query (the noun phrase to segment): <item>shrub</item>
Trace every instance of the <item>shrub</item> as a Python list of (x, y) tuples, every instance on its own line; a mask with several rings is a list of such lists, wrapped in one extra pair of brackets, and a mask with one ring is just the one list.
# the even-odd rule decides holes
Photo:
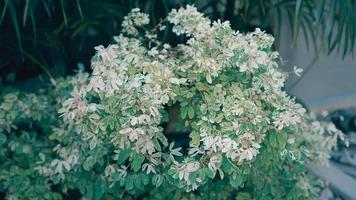
[[(172, 10), (166, 19), (170, 22), (174, 33), (186, 36), (187, 42), (174, 46), (162, 43), (156, 39), (156, 33), (167, 28), (161, 24), (149, 31), (149, 17), (135, 8), (123, 21), (123, 33), (115, 38), (116, 43), (105, 48), (101, 46), (96, 47), (97, 53), (92, 60), (93, 71), (90, 75), (81, 71), (74, 77), (57, 81), (57, 86), (49, 90), (48, 95), (31, 95), (32, 99), (19, 100), (16, 93), (6, 94), (0, 108), (4, 114), (0, 115), (2, 146), (1, 160), (5, 160), (1, 166), (1, 188), (9, 198), (60, 198), (69, 192), (78, 191), (84, 199), (133, 199), (137, 198), (154, 199), (317, 199), (320, 182), (306, 171), (305, 166), (311, 162), (327, 163), (329, 152), (335, 145), (337, 138), (343, 136), (333, 125), (316, 121), (314, 117), (305, 113), (305, 109), (282, 90), (286, 75), (278, 70), (278, 53), (271, 50), (274, 38), (258, 29), (253, 33), (242, 34), (231, 29), (228, 22), (212, 22), (191, 6), (177, 10)], [(183, 138), (183, 142), (174, 141), (168, 129), (172, 124), (180, 134), (189, 133), (189, 138)], [(14, 125), (22, 121), (37, 123), (41, 131), (36, 134), (30, 126), (15, 130)], [(35, 104), (32, 112), (24, 103)], [(11, 143), (21, 143), (19, 152)], [(23, 155), (26, 165), (16, 159)], [(58, 119), (54, 110), (58, 110), (62, 118)], [(22, 185), (25, 192), (14, 189)], [(15, 176), (20, 176), (19, 181), (13, 181)], [(15, 112), (8, 118), (6, 112)], [(177, 113), (172, 112), (176, 107)]]

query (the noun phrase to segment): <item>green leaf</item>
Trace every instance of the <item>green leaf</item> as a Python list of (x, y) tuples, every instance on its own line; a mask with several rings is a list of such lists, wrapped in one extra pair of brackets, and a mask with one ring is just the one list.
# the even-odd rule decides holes
[(4, 144), (6, 142), (7, 138), (5, 134), (1, 133), (0, 134), (0, 144)]
[(253, 199), (250, 193), (244, 192), (239, 192), (235, 198), (235, 200), (248, 200)]
[(200, 136), (199, 132), (194, 131), (194, 132), (191, 133), (191, 143), (194, 145), (199, 145), (200, 141)]
[(162, 149), (157, 137), (155, 137), (155, 139), (154, 137), (152, 141), (154, 146), (158, 151), (159, 151), (163, 150)]
[(128, 175), (125, 181), (125, 189), (128, 190), (132, 190), (134, 187), (134, 177), (133, 175), (129, 175), (129, 177)]
[(305, 170), (305, 166), (302, 164), (296, 163), (295, 167), (298, 173), (303, 173)]
[(207, 91), (208, 87), (204, 84), (200, 82), (197, 82), (196, 84), (196, 88), (200, 91)]
[(203, 182), (206, 180), (207, 176), (205, 170), (207, 168), (202, 168), (204, 169), (201, 169), (198, 171), (199, 175), (199, 177), (202, 181)]
[(129, 157), (131, 154), (132, 150), (130, 149), (124, 149), (120, 151), (118, 157), (117, 163), (120, 165), (124, 163)]
[(93, 191), (94, 193), (93, 189), (92, 184), (86, 184), (85, 189), (85, 196), (89, 199), (93, 199)]
[(286, 133), (284, 132), (280, 133), (279, 132), (276, 136), (276, 140), (278, 144), (278, 146), (280, 149), (284, 149), (286, 145), (288, 137)]
[(275, 148), (279, 146), (277, 146), (277, 142), (276, 133), (275, 132), (271, 132), (269, 138), (269, 142), (271, 146)]
[(194, 183), (195, 182), (198, 175), (198, 173), (197, 172), (193, 172), (189, 174), (189, 178), (190, 182)]
[(161, 185), (163, 181), (163, 179), (161, 175), (155, 174), (152, 178), (152, 184), (157, 187), (161, 186)]
[(144, 160), (144, 156), (143, 156), (139, 154), (135, 154), (132, 161), (132, 168), (134, 172), (138, 172), (139, 171)]
[(228, 158), (227, 159), (224, 155), (222, 158), (222, 168), (224, 172), (229, 173), (232, 171), (233, 167), (229, 161)]
[(193, 106), (189, 106), (188, 109), (188, 115), (189, 119), (193, 119), (194, 117), (194, 110)]
[(135, 187), (139, 189), (143, 189), (144, 187), (142, 181), (142, 176), (138, 175), (133, 176), (136, 177), (134, 179), (134, 183)]
[(93, 198), (94, 200), (98, 200), (102, 199), (104, 193), (106, 189), (105, 184), (101, 178), (98, 178), (96, 182), (94, 183), (96, 184), (92, 184), (93, 188)]
[(168, 175), (172, 176), (176, 173), (176, 169), (172, 167), (167, 171)]
[(204, 170), (207, 177), (210, 177), (208, 178), (213, 179), (215, 175), (214, 171), (210, 170), (212, 169), (206, 168)]
[(142, 182), (144, 185), (148, 185), (149, 183), (149, 177), (143, 174), (141, 176)]
[(181, 107), (180, 110), (180, 117), (183, 119), (185, 119), (187, 115), (188, 107), (184, 106), (185, 107)]
[(91, 156), (89, 156), (85, 161), (83, 164), (83, 166), (84, 170), (88, 171), (92, 169), (91, 168), (95, 165), (96, 161), (95, 157)]
[(230, 185), (233, 187), (240, 187), (238, 186), (242, 185), (243, 181), (243, 177), (239, 175), (235, 175), (234, 177), (233, 175), (231, 179), (230, 177)]
[(156, 136), (161, 143), (162, 143), (164, 147), (168, 146), (168, 141), (166, 137), (165, 138), (164, 134), (160, 133), (157, 133)]

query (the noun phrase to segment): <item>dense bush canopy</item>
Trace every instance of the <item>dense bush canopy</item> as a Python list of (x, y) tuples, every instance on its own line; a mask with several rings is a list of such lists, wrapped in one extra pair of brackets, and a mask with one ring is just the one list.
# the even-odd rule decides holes
[[(278, 53), (271, 50), (274, 38), (258, 29), (251, 33), (242, 34), (231, 29), (228, 21), (211, 21), (191, 6), (170, 12), (166, 19), (173, 27), (167, 27), (162, 23), (149, 29), (149, 16), (134, 8), (123, 21), (123, 33), (115, 38), (116, 43), (106, 47), (96, 46), (97, 53), (92, 60), (93, 73), (89, 74), (79, 70), (76, 76), (58, 80), (54, 86), (38, 94), (23, 94), (15, 91), (3, 94), (0, 109), (0, 143), (2, 147), (0, 153), (0, 190), (5, 192), (8, 199), (59, 199), (77, 192), (85, 199), (133, 199), (138, 198), (159, 199), (317, 199), (319, 188), (323, 186), (305, 170), (305, 165), (311, 162), (326, 163), (331, 150), (342, 135), (333, 125), (317, 121), (299, 104), (283, 90), (286, 74), (278, 71)], [(176, 46), (160, 42), (156, 37), (157, 32), (170, 28), (178, 35), (185, 35), (187, 41)], [(174, 123), (177, 132), (189, 132), (188, 147), (168, 138), (169, 134), (164, 127), (168, 123)], [(169, 110), (173, 107), (179, 107), (177, 115), (174, 121)]]

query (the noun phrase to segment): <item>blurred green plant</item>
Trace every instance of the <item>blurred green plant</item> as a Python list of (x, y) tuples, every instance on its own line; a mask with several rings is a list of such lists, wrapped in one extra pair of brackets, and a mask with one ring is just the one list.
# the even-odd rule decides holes
[(1, 78), (7, 82), (16, 81), (33, 77), (43, 73), (50, 78), (71, 73), (76, 66), (78, 62), (84, 62), (85, 66), (89, 66), (90, 57), (94, 54), (93, 46), (100, 44), (108, 44), (112, 41), (112, 37), (120, 32), (120, 24), (123, 18), (132, 8), (137, 7), (151, 15), (153, 24), (158, 23), (160, 18), (166, 16), (169, 10), (187, 4), (195, 4), (199, 9), (212, 19), (219, 19), (230, 20), (233, 28), (242, 32), (252, 31), (255, 27), (259, 27), (274, 35), (278, 39), (282, 30), (283, 21), (287, 22), (292, 29), (293, 41), (292, 45), (296, 45), (297, 37), (302, 34), (306, 41), (308, 48), (312, 48), (317, 58), (322, 53), (329, 54), (334, 51), (340, 52), (344, 57), (354, 53), (356, 25), (356, 0), (319, 0), (315, 1), (307, 0), (207, 0), (203, 1), (185, 0), (121, 0), (117, 1), (111, 0), (98, 1), (94, 0), (2, 0), (0, 4), (0, 47), (2, 54), (0, 61)]

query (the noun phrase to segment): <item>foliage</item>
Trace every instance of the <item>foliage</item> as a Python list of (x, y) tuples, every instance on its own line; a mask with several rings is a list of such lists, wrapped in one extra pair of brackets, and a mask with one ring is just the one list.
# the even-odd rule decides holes
[[(292, 28), (294, 42), (301, 33), (306, 39), (306, 43), (315, 50), (316, 56), (324, 52), (330, 53), (336, 49), (345, 56), (354, 52), (355, 36), (355, 13), (356, 4), (354, 0), (347, 0), (343, 1), (333, 0), (306, 1), (300, 0), (227, 0), (223, 1), (215, 0), (200, 1), (184, 0), (139, 0), (121, 1), (105, 0), (100, 1), (94, 0), (6, 0), (0, 2), (0, 43), (3, 56), (0, 60), (1, 77), (3, 82), (10, 83), (13, 79), (20, 80), (35, 77), (41, 74), (51, 79), (71, 72), (78, 62), (87, 62), (94, 52), (91, 47), (100, 44), (107, 44), (111, 39), (112, 35), (117, 35), (121, 29), (119, 25), (122, 21), (124, 16), (134, 7), (139, 7), (146, 12), (151, 14), (151, 23), (154, 27), (159, 23), (159, 19), (168, 15), (169, 10), (187, 4), (195, 4), (198, 8), (212, 19), (219, 19), (230, 20), (233, 28), (242, 32), (252, 31), (258, 26), (279, 38), (282, 22), (287, 21)], [(159, 36), (162, 41), (173, 41), (177, 39), (166, 33)]]
[[(320, 183), (306, 171), (305, 166), (311, 162), (326, 163), (331, 149), (335, 147), (337, 138), (343, 136), (333, 125), (317, 121), (305, 113), (305, 109), (282, 90), (286, 74), (279, 72), (277, 63), (278, 53), (272, 51), (273, 37), (257, 29), (252, 33), (242, 34), (232, 29), (228, 21), (211, 21), (194, 7), (189, 5), (178, 10), (173, 9), (161, 23), (150, 29), (149, 16), (134, 8), (123, 21), (123, 33), (114, 38), (117, 42), (106, 47), (96, 46), (97, 53), (92, 59), (93, 72), (89, 75), (81, 70), (75, 76), (57, 81), (55, 87), (47, 90), (46, 95), (23, 94), (12, 92), (4, 95), (0, 108), (0, 130), (2, 145), (0, 172), (1, 191), (6, 191), (8, 199), (28, 198), (33, 199), (58, 199), (76, 190), (86, 199), (294, 199), (317, 199)], [(163, 124), (171, 121), (167, 107), (179, 107), (179, 118), (189, 135), (187, 148), (167, 139), (169, 133), (165, 132)], [(174, 46), (157, 39), (157, 34), (171, 28), (175, 34), (186, 37), (181, 44)], [(23, 191), (15, 190), (20, 184)], [(59, 120), (55, 111), (62, 114)]]
[[(24, 94), (17, 92), (12, 92), (2, 96), (2, 102), (0, 106), (0, 143), (1, 147), (0, 154), (0, 191), (6, 191), (10, 194), (10, 199), (20, 199), (23, 197), (38, 199), (42, 197), (44, 199), (61, 199), (59, 193), (52, 193), (49, 181), (47, 178), (41, 176), (36, 168), (40, 159), (47, 155), (51, 155), (54, 143), (47, 139), (52, 128), (52, 124), (57, 120), (56, 110), (51, 101), (46, 94)], [(54, 195), (49, 196), (50, 192)]]

